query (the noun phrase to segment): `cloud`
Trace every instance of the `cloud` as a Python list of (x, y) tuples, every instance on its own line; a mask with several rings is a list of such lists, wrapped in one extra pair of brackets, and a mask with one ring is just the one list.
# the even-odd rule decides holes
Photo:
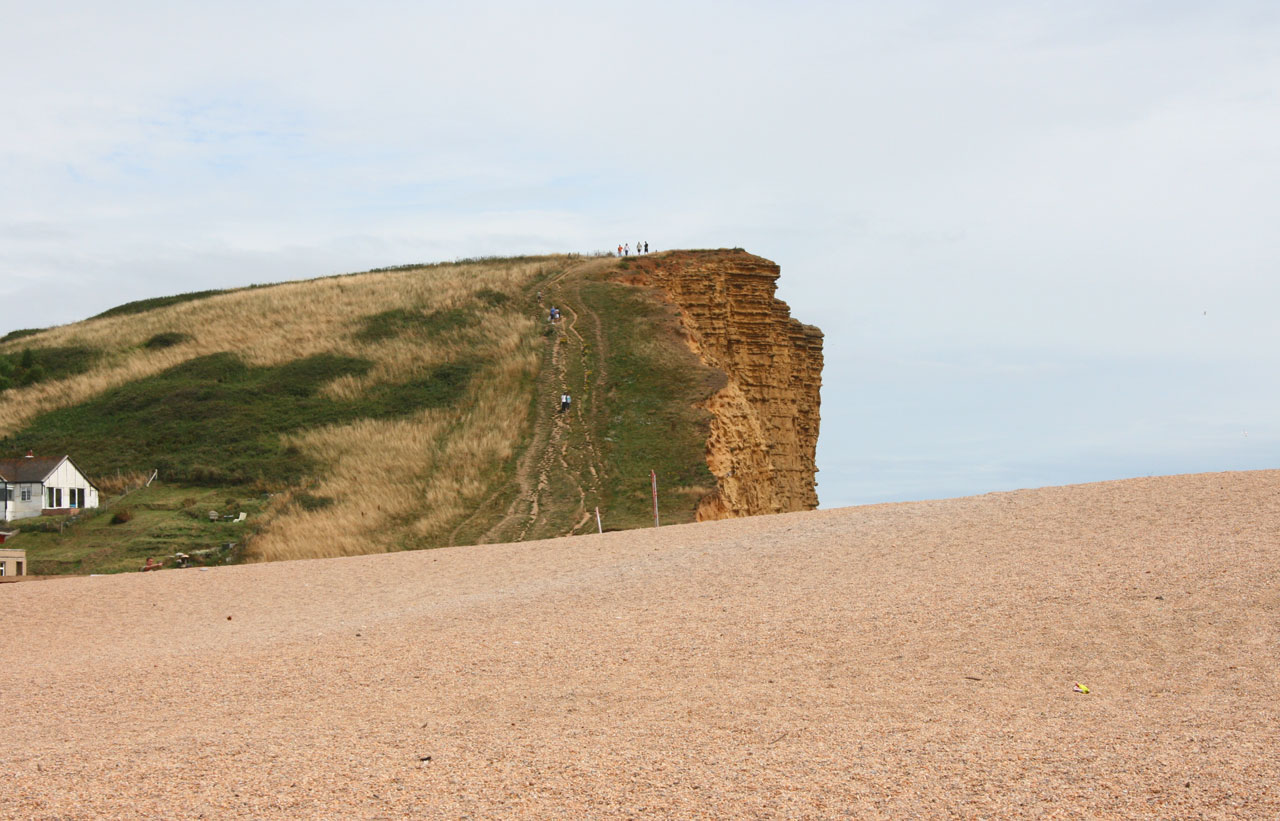
[[(1071, 463), (1075, 446), (1106, 439), (1109, 420), (1144, 416), (1172, 420), (1143, 453), (1198, 434), (1192, 411), (1223, 420), (1216, 398), (1260, 410), (1262, 434), (1274, 430), (1275, 395), (1256, 385), (1220, 382), (1214, 373), (1264, 372), (1276, 363), (1280, 212), (1280, 114), (1275, 86), (1280, 15), (1272, 3), (1008, 3), (655, 3), (639, 5), (474, 3), (448, 9), (430, 4), (144, 3), (120, 7), (78, 3), (26, 7), (6, 18), (0, 77), (6, 108), (0, 141), (0, 288), (9, 325), (66, 323), (132, 298), (463, 256), (604, 248), (644, 238), (657, 248), (743, 246), (783, 264), (781, 291), (796, 315), (827, 330), (822, 458), (824, 503), (838, 471), (872, 475), (897, 454), (925, 487), (961, 487), (941, 477), (971, 475), (974, 488), (996, 474), (946, 468), (975, 462), (962, 441), (1014, 441), (981, 463), (1013, 466), (1019, 448), (1047, 465)], [(1011, 425), (995, 397), (1052, 421), (1064, 401), (1097, 389), (1099, 378), (1110, 386), (1110, 404), (1088, 402), (1087, 425)], [(938, 466), (922, 461), (912, 442), (925, 442)], [(1176, 413), (1152, 397), (1177, 395)], [(1244, 463), (1224, 446), (1223, 465)]]

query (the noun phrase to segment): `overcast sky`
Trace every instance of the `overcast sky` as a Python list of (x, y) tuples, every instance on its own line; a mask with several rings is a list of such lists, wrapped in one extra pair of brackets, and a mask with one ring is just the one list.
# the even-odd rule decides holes
[(67, 323), (137, 298), (468, 256), (596, 250), (645, 239), (655, 248), (740, 246), (782, 265), (780, 296), (826, 334), (819, 492), (824, 508), (1155, 474), (1280, 467), (1280, 6), (1273, 2), (701, 2), (612, 4), (232, 2), (0, 2), (0, 331)]

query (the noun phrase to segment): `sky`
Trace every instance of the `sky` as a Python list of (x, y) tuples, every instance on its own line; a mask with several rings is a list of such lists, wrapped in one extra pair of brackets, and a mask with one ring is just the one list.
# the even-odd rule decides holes
[(0, 3), (0, 332), (72, 322), (133, 299), (472, 256), (597, 251), (645, 240), (656, 249), (741, 247), (781, 264), (780, 294), (796, 317), (826, 332), (818, 488), (822, 507), (944, 497), (1149, 475), (1280, 467), (1280, 6), (1272, 2), (671, 2), (619, 3), (416, 2)]

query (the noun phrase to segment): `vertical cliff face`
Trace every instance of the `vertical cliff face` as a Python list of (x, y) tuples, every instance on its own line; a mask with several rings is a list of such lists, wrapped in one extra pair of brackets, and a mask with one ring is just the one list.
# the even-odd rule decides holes
[(815, 450), (818, 437), (823, 335), (819, 329), (791, 318), (788, 305), (774, 296), (780, 269), (776, 264), (745, 252), (735, 251), (675, 252), (627, 261), (626, 280), (660, 288), (680, 310), (689, 345), (705, 362), (727, 374), (727, 384), (707, 401), (706, 408), (714, 415), (707, 447), (707, 463), (717, 480), (718, 489), (700, 503), (696, 518), (703, 520), (814, 509), (817, 505)]

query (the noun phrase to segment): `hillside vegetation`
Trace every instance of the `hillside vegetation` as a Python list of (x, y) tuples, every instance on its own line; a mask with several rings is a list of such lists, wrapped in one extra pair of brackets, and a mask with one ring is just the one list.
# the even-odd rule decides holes
[[(175, 493), (150, 505), (149, 524), (128, 523), (133, 539), (108, 538), (99, 517), (27, 525), (31, 567), (39, 573), (130, 569), (139, 556), (214, 549), (228, 536), (198, 523), (204, 504), (185, 504), (192, 498), (254, 499), (236, 554), (252, 560), (322, 557), (594, 531), (597, 506), (607, 529), (651, 524), (650, 469), (658, 472), (664, 522), (692, 521), (697, 501), (715, 485), (704, 461), (708, 414), (694, 406), (722, 384), (722, 375), (703, 366), (683, 342), (675, 310), (652, 291), (612, 280), (617, 260), (553, 256), (415, 266), (229, 291), (207, 291), (133, 302), (71, 326), (12, 334), (1, 344), (0, 421), (0, 454), (70, 454), (108, 495), (130, 488), (130, 478), (152, 475)], [(559, 413), (558, 396), (567, 391), (575, 399), (568, 413)], [(558, 324), (547, 321), (552, 304), (562, 311)]]

